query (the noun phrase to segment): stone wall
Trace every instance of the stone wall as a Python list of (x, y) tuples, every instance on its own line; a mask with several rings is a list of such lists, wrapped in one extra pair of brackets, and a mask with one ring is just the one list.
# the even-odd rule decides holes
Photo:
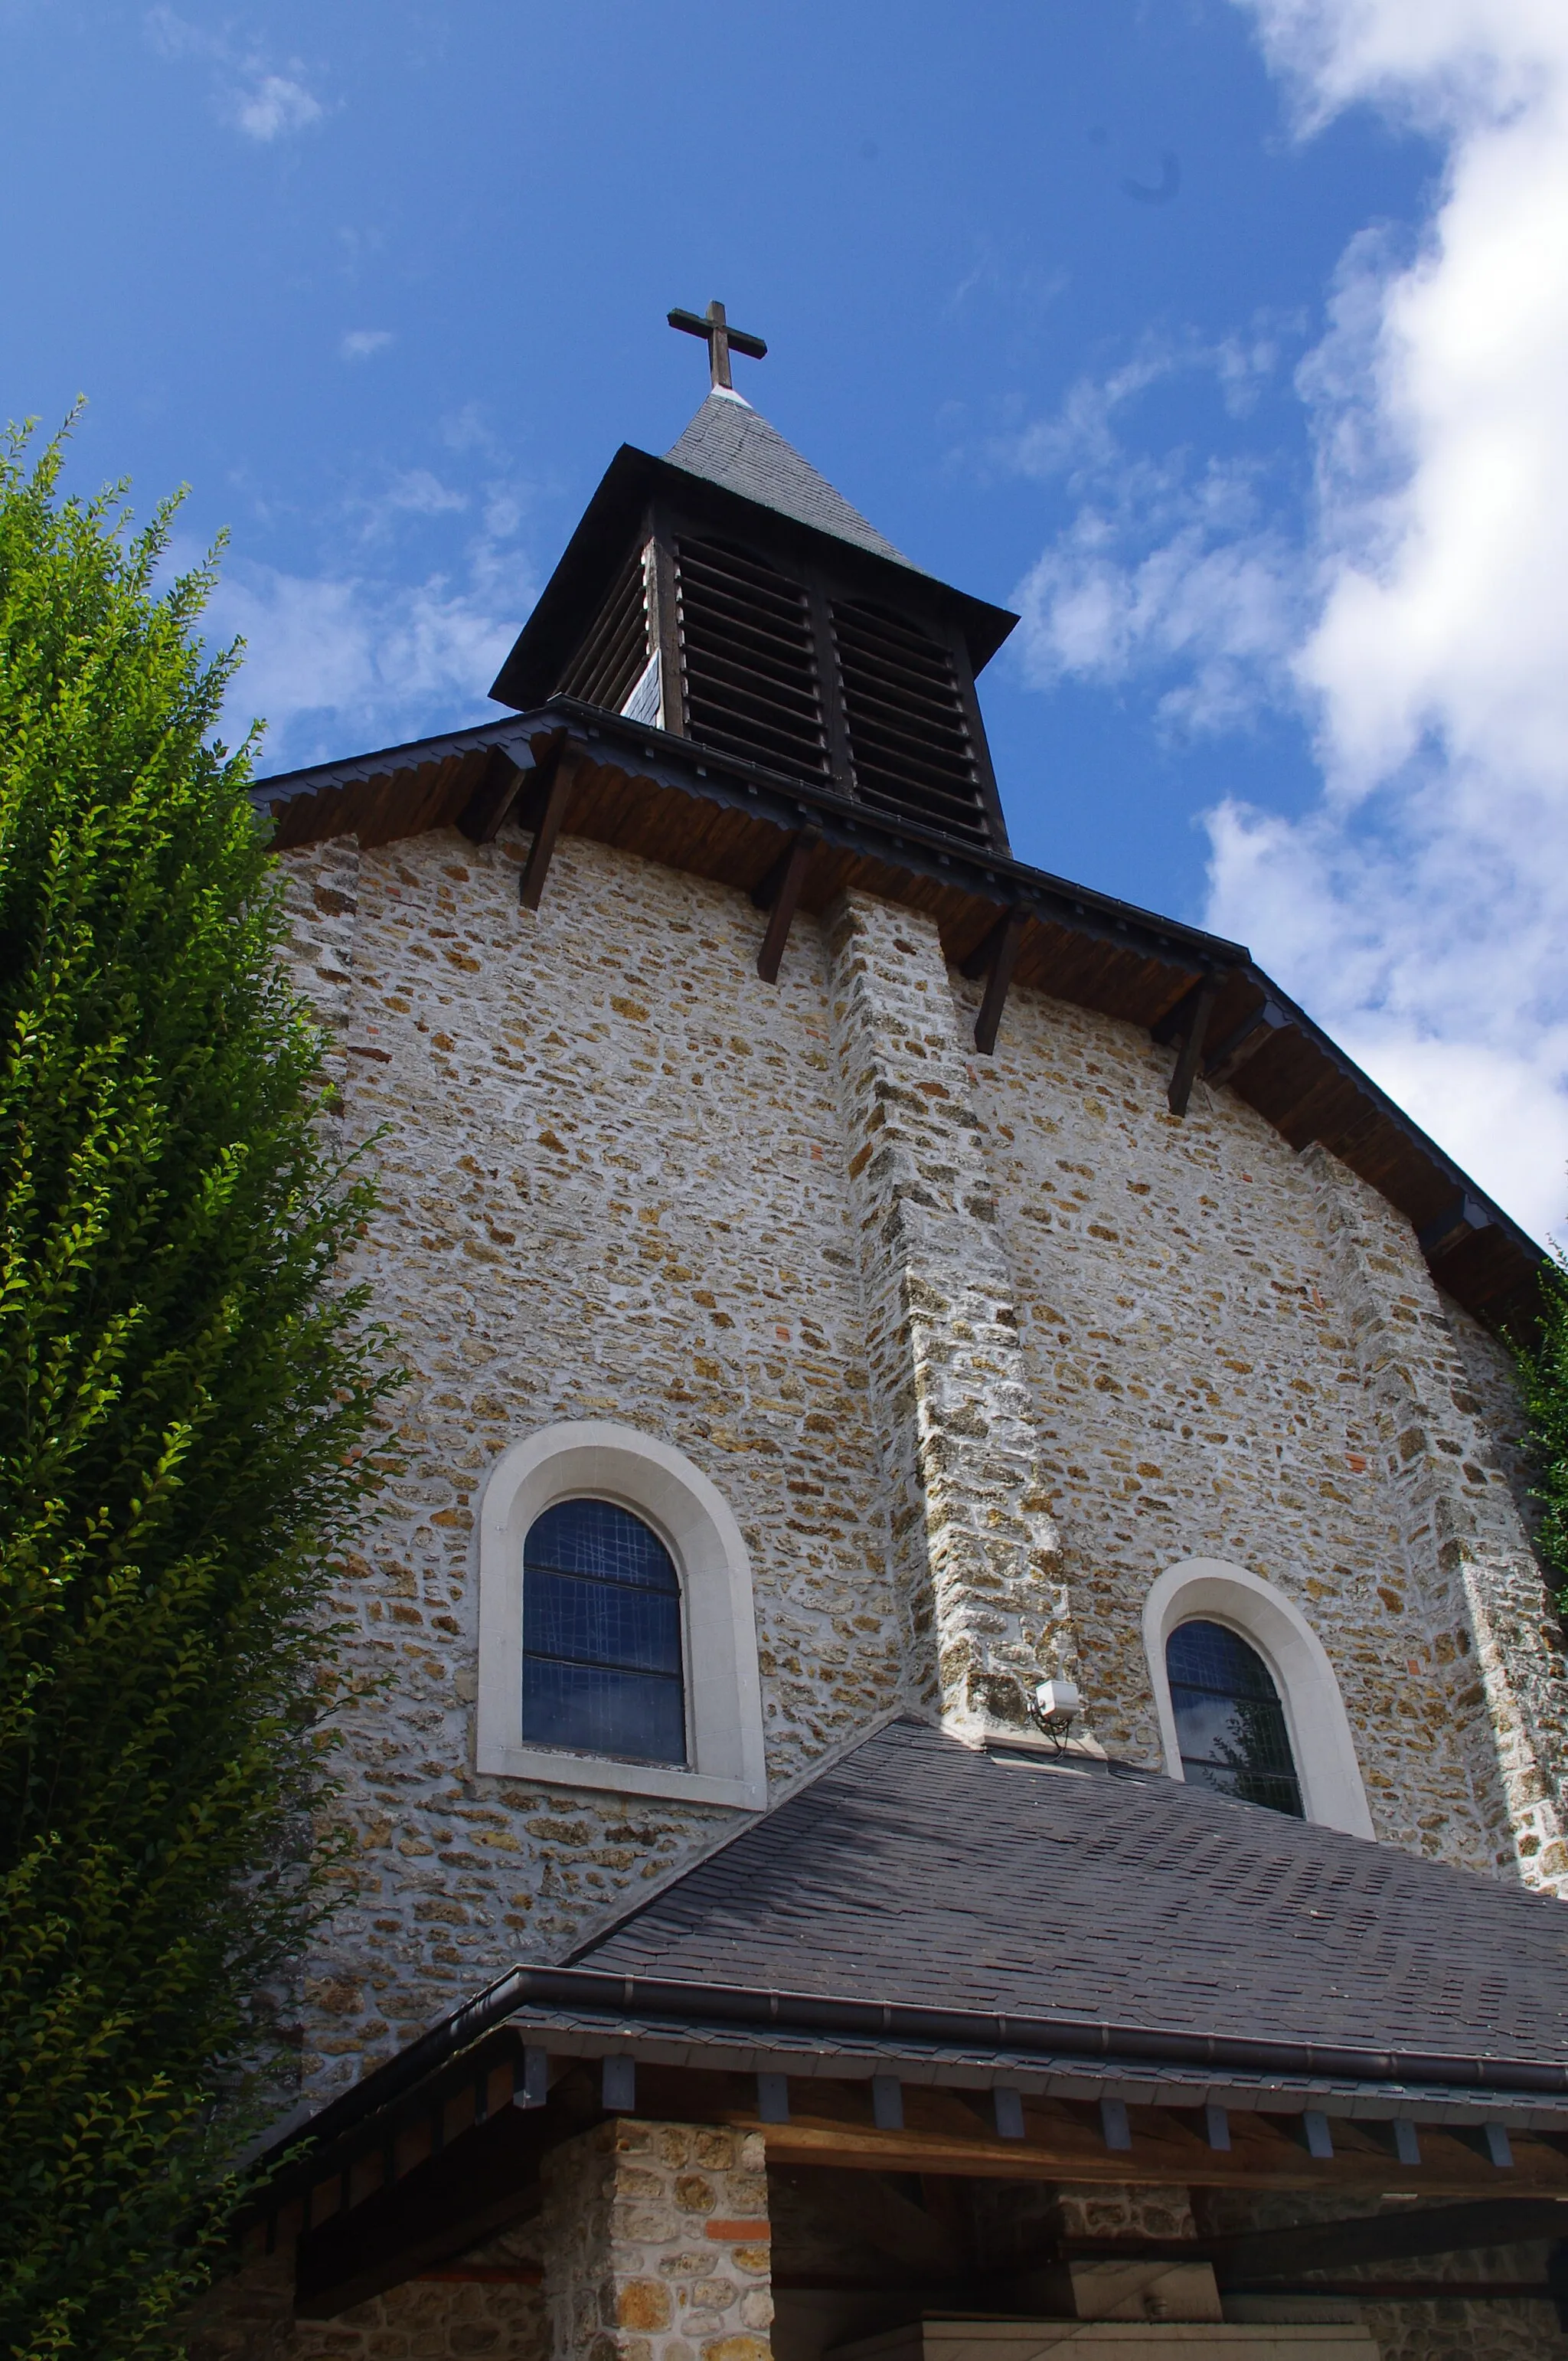
[(1537, 2300), (1487, 2300), (1437, 2299), (1405, 2302), (1370, 2301), (1361, 2306), (1361, 2316), (1376, 2342), (1383, 2361), (1558, 2361), (1564, 2341), (1552, 2303)]
[[(667, 1439), (702, 1467), (734, 1508), (753, 1559), (771, 1789), (786, 1792), (908, 1698), (961, 1727), (1012, 1720), (1041, 1673), (1077, 1671), (1096, 1737), (1135, 1762), (1162, 1761), (1140, 1616), (1156, 1576), (1192, 1555), (1236, 1560), (1293, 1598), (1326, 1643), (1346, 1697), (1378, 1835), (1471, 1867), (1555, 1879), (1565, 1698), (1555, 1625), (1517, 1519), (1518, 1426), (1498, 1348), (1474, 1324), (1446, 1320), (1402, 1218), (1319, 1157), (1299, 1157), (1233, 1093), (1198, 1087), (1182, 1123), (1164, 1104), (1171, 1054), (1137, 1028), (1015, 989), (992, 1060), (970, 1046), (976, 990), (949, 976), (930, 919), (861, 898), (794, 928), (777, 986), (755, 976), (760, 918), (742, 895), (574, 838), (561, 842), (540, 913), (517, 908), (518, 842), (478, 849), (441, 831), (365, 854), (341, 841), (289, 858), (296, 970), (329, 1022), (345, 1144), (374, 1142), (384, 1202), (361, 1257), (413, 1374), (388, 1441), (389, 1491), (340, 1590), (361, 1687), (341, 1757), (359, 1848), (341, 1911), (306, 1976), (304, 2078), (317, 2093), (355, 2076), (518, 1957), (556, 1958), (741, 1825), (734, 1813), (475, 1776), (476, 1506), (488, 1470), (509, 1443), (558, 1419), (612, 1418)], [(1463, 1440), (1457, 1493), (1486, 1525), (1484, 1581), (1437, 1565), (1453, 1521), (1390, 1449), (1389, 1364), (1368, 1351), (1368, 1302), (1387, 1269), (1420, 1296), (1421, 1384)], [(1427, 1476), (1450, 1455), (1434, 1425)]]
[(280, 2361), (554, 2361), (549, 2321), (539, 2288), (432, 2276), (412, 2280), (345, 2312), (331, 2322), (297, 2323)]
[(1485, 1428), (1485, 1411), (1409, 1225), (1394, 1224), (1380, 1199), (1318, 1148), (1302, 1158), (1317, 1190), (1320, 1225), (1351, 1321), (1364, 1389), (1376, 1419), (1383, 1489), (1395, 1505), (1410, 1586), (1424, 1602), (1435, 1657), (1496, 1868), (1560, 1894), (1568, 1891), (1563, 1774), (1568, 1757), (1568, 1683), (1564, 1683), (1563, 1636), (1514, 1503), (1508, 1471)]
[(1499, 1469), (1506, 1476), (1516, 1510), (1528, 1535), (1534, 1539), (1542, 1511), (1534, 1488), (1539, 1479), (1528, 1442), (1526, 1412), (1513, 1357), (1505, 1342), (1456, 1302), (1443, 1294), (1440, 1299), (1449, 1332), (1464, 1367), (1467, 1388), (1474, 1400), (1474, 1411)]
[(477, 1778), (471, 1772), (477, 1638), (475, 1507), (488, 1469), (507, 1444), (557, 1419), (610, 1417), (672, 1441), (710, 1476), (735, 1510), (753, 1561), (771, 1781), (787, 1786), (895, 1707), (902, 1657), (868, 1381), (820, 936), (798, 927), (775, 988), (756, 978), (757, 916), (744, 897), (572, 839), (561, 844), (538, 917), (518, 911), (516, 844), (481, 849), (441, 832), (354, 859), (337, 843), (290, 860), (297, 972), (332, 1019), (345, 1085), (344, 1142), (375, 1141), (384, 1201), (362, 1259), (414, 1375), (389, 1444), (400, 1469), (338, 1599), (368, 1692), (348, 1718), (343, 1765), (360, 1848), (347, 1898), (308, 1975), (306, 2081), (322, 2090), (400, 2045), (520, 1955), (556, 1957), (639, 1894), (740, 1825), (735, 1814)]
[(248, 2265), (217, 2285), (198, 2306), (185, 2331), (188, 2361), (554, 2361), (549, 2318), (542, 2285), (500, 2275), (509, 2243), (492, 2241), (447, 2271), (413, 2278), (326, 2321), (295, 2320), (292, 2309), (294, 2271), (292, 2249)]
[[(1141, 1626), (1143, 1601), (1160, 1573), (1190, 1557), (1214, 1557), (1245, 1565), (1295, 1601), (1328, 1648), (1349, 1712), (1376, 1832), (1383, 1840), (1494, 1873), (1506, 1851), (1486, 1760), (1498, 1742), (1486, 1695), (1450, 1677), (1459, 1646), (1448, 1578), (1409, 1515), (1389, 1456), (1376, 1378), (1359, 1354), (1365, 1323), (1355, 1279), (1334, 1250), (1324, 1189), (1347, 1186), (1384, 1258), (1421, 1287), (1431, 1349), (1445, 1359), (1443, 1406), (1469, 1424), (1467, 1453), (1490, 1520), (1512, 1527), (1515, 1630), (1526, 1628), (1558, 1781), (1565, 1756), (1555, 1735), (1568, 1695), (1550, 1638), (1556, 1625), (1513, 1507), (1508, 1443), (1478, 1433), (1487, 1411), (1499, 1422), (1509, 1395), (1497, 1348), (1471, 1323), (1470, 1350), (1489, 1374), (1489, 1401), (1462, 1413), (1451, 1400), (1461, 1376), (1453, 1340), (1405, 1219), (1317, 1151), (1299, 1156), (1234, 1093), (1196, 1085), (1186, 1119), (1172, 1118), (1164, 1100), (1172, 1055), (1136, 1028), (1028, 993), (1014, 993), (992, 1060), (975, 1060), (976, 1102), (985, 1119), (1024, 1334), (1038, 1392), (1050, 1499), (1058, 1524), (1095, 1732), (1113, 1753), (1157, 1766), (1163, 1762)], [(960, 1007), (973, 1007), (974, 989), (954, 981)], [(1522, 1778), (1515, 1791), (1527, 1817), (1534, 1803)], [(1530, 1851), (1509, 1855), (1510, 1873), (1530, 1865)]]

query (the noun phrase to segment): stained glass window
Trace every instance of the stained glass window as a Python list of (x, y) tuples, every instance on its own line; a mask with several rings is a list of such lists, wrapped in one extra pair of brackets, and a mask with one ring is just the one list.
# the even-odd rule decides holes
[(535, 1521), (523, 1547), (522, 1740), (623, 1760), (684, 1764), (686, 1759), (680, 1586), (671, 1554), (649, 1527), (630, 1512), (605, 1499), (579, 1499), (558, 1503)]
[(1167, 1644), (1167, 1668), (1185, 1780), (1300, 1818), (1305, 1815), (1280, 1697), (1266, 1664), (1248, 1643), (1228, 1628), (1204, 1620), (1180, 1624)]

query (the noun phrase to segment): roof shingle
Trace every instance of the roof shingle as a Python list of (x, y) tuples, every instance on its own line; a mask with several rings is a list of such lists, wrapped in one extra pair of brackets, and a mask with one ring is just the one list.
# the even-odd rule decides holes
[(792, 519), (909, 568), (909, 561), (863, 517), (741, 396), (717, 390), (711, 392), (666, 456), (666, 462)]
[(1253, 2039), (1568, 2061), (1568, 1917), (1558, 1901), (1141, 1772), (1083, 1773), (1043, 1760), (981, 1753), (907, 1719), (893, 1724), (572, 1959), (575, 1967), (628, 1975), (1036, 2018), (1056, 2017)]

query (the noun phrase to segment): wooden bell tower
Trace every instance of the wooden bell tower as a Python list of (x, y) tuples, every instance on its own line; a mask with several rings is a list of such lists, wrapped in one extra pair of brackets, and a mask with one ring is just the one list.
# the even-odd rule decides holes
[(799, 782), (980, 852), (1007, 853), (1007, 840), (974, 682), (1017, 618), (924, 575), (859, 514), (729, 384), (729, 348), (762, 355), (762, 342), (730, 329), (716, 303), (706, 316), (672, 313), (672, 324), (708, 337), (714, 390), (665, 458), (621, 447), (491, 692), (521, 710), (563, 697), (699, 744), (773, 777)]

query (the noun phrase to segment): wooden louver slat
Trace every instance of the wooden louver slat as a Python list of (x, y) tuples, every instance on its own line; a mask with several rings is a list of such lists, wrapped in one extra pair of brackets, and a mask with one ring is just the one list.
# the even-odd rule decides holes
[(834, 601), (831, 615), (856, 792), (861, 800), (885, 812), (989, 848), (992, 835), (952, 659), (947, 648), (907, 621), (865, 604)]
[(649, 657), (645, 552), (640, 548), (627, 560), (600, 611), (564, 672), (557, 692), (613, 712), (621, 711), (647, 665)]
[(823, 781), (828, 774), (828, 743), (807, 598), (803, 588), (757, 558), (723, 544), (683, 537), (675, 544), (679, 629), (687, 732), (694, 740), (769, 767)]

